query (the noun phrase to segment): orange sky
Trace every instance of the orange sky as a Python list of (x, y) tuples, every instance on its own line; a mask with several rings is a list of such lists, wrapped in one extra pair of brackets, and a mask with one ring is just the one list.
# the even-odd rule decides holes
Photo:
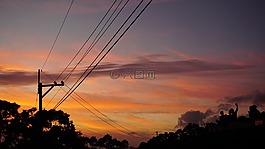
[[(141, 141), (146, 141), (158, 132), (175, 131), (178, 124), (178, 119), (184, 119), (183, 114), (189, 111), (199, 111), (204, 115), (202, 122), (215, 121), (220, 110), (227, 110), (234, 106), (235, 102), (239, 103), (239, 115), (246, 115), (250, 104), (256, 104), (260, 110), (264, 110), (265, 86), (265, 55), (264, 48), (265, 22), (263, 18), (264, 10), (264, 3), (251, 3), (244, 0), (239, 5), (235, 2), (222, 1), (218, 2), (206, 1), (201, 2), (193, 1), (155, 0), (114, 48), (92, 73), (62, 105), (57, 108), (69, 114), (77, 128), (87, 135), (101, 137), (108, 133), (119, 139), (128, 139), (131, 145), (137, 146)], [(40, 1), (27, 0), (23, 2), (16, 0), (4, 0), (0, 7), (0, 16), (1, 22), (0, 33), (0, 99), (20, 104), (22, 109), (28, 109), (38, 105), (37, 96), (37, 70), (42, 67), (60, 26), (70, 1)], [(45, 66), (41, 77), (43, 84), (48, 84), (54, 81), (68, 64), (106, 12), (112, 2), (103, 0), (93, 1), (79, 0), (74, 3), (56, 44)], [(99, 42), (84, 59), (70, 78), (65, 82), (70, 88), (81, 75), (133, 9), (139, 1), (130, 1), (126, 8)], [(60, 87), (55, 87), (43, 100), (43, 106), (47, 109), (51, 109), (66, 93), (61, 89), (53, 100), (53, 97)], [(149, 70), (154, 71), (155, 78), (149, 78), (137, 79), (135, 73), (141, 71), (146, 75)], [(93, 37), (69, 67), (69, 69), (74, 67), (92, 42)], [(113, 80), (111, 76), (111, 72), (121, 76)], [(188, 118), (192, 120), (194, 116), (191, 112)], [(62, 88), (68, 92), (67, 87)], [(81, 100), (75, 93), (82, 97)], [(61, 81), (62, 77), (56, 81)], [(52, 98), (52, 102), (47, 104)]]

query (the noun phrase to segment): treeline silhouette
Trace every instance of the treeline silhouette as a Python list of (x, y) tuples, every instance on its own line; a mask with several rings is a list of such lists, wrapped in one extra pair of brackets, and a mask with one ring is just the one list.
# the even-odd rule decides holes
[(253, 148), (259, 148), (264, 146), (265, 140), (265, 111), (261, 112), (258, 110), (256, 105), (252, 105), (249, 107), (248, 116), (243, 116), (237, 117), (238, 106), (236, 103), (236, 111), (232, 107), (229, 111), (227, 116), (223, 111), (220, 112), (220, 116), (216, 123), (208, 123), (203, 127), (193, 123), (189, 123), (185, 128), (176, 130), (175, 132), (165, 132), (164, 134), (160, 134), (152, 138), (146, 142), (141, 142), (138, 149), (222, 149)]
[(66, 149), (95, 149), (99, 148), (116, 149), (127, 149), (129, 146), (129, 142), (125, 140), (120, 141), (108, 134), (98, 140), (96, 137), (87, 138), (89, 137), (84, 136), (81, 132), (76, 130), (72, 120), (69, 119), (70, 115), (60, 110), (59, 111), (53, 110), (44, 110), (40, 112), (33, 108), (19, 112), (20, 105), (3, 100), (0, 100), (0, 149)]
[[(70, 115), (60, 110), (44, 110), (40, 112), (35, 108), (33, 108), (19, 112), (20, 105), (3, 100), (0, 100), (0, 149), (83, 149), (129, 149), (129, 142), (125, 140), (120, 141), (108, 134), (98, 139), (95, 136), (89, 137), (84, 136), (81, 132), (76, 130), (74, 123), (69, 119)], [(249, 107), (248, 116), (237, 116), (238, 106), (236, 103), (236, 109), (231, 108), (226, 116), (222, 110), (220, 113), (219, 119), (214, 123), (208, 123), (203, 126), (199, 126), (198, 124), (190, 123), (182, 129), (179, 129), (174, 132), (166, 132), (163, 134), (159, 134), (146, 142), (141, 142), (137, 149), (196, 149), (213, 149), (258, 148), (265, 145), (265, 111), (261, 112), (258, 110), (256, 105), (252, 105)]]

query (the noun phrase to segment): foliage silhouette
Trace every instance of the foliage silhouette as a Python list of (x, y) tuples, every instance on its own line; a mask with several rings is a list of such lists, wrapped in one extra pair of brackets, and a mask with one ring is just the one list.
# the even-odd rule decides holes
[(76, 130), (72, 120), (69, 119), (70, 115), (61, 111), (52, 110), (46, 111), (48, 110), (37, 111), (35, 107), (28, 110), (23, 110), (20, 114), (17, 110), (21, 107), (15, 103), (11, 103), (7, 101), (0, 100), (0, 149), (10, 148), (19, 149), (56, 149), (88, 149), (93, 148), (104, 147), (110, 149), (124, 149), (128, 148), (129, 144), (127, 140), (120, 141), (114, 138), (114, 140), (111, 135), (106, 135), (102, 138), (98, 139), (94, 137), (89, 138), (84, 136), (81, 132)]
[[(141, 142), (138, 149), (185, 149), (189, 148), (204, 149), (215, 149), (253, 148), (258, 148), (259, 146), (263, 146), (265, 139), (265, 112), (260, 113), (257, 109), (257, 106), (255, 105), (250, 106), (249, 117), (241, 116), (237, 118), (238, 105), (236, 103), (236, 110), (234, 111), (230, 110), (231, 114), (230, 115), (226, 115), (221, 112), (220, 119), (215, 123), (207, 123), (204, 128), (196, 124), (190, 123), (183, 129), (179, 129), (175, 132), (171, 132), (157, 135), (146, 142)], [(233, 118), (228, 118), (222, 116), (230, 116)]]
[[(19, 112), (20, 105), (6, 101), (0, 100), (0, 148), (3, 149), (7, 148), (22, 149), (54, 149), (95, 149), (99, 148), (114, 149), (129, 149), (129, 142), (126, 140), (120, 141), (108, 134), (98, 139), (94, 136), (89, 138), (84, 136), (81, 132), (76, 130), (72, 120), (69, 119), (70, 115), (60, 110), (44, 110), (40, 112), (33, 108)], [(248, 113), (249, 117), (243, 116), (237, 117), (238, 106), (236, 104), (236, 109), (232, 115), (226, 115), (221, 112), (217, 123), (208, 123), (203, 127), (197, 124), (189, 123), (185, 128), (172, 132), (166, 132), (163, 134), (159, 134), (146, 142), (141, 142), (138, 149), (174, 149), (191, 148), (202, 149), (243, 148), (256, 148), (264, 144), (265, 138), (265, 111), (261, 112), (258, 110), (256, 105), (250, 105)], [(223, 116), (232, 116), (234, 117), (232, 119), (228, 118), (224, 120)]]

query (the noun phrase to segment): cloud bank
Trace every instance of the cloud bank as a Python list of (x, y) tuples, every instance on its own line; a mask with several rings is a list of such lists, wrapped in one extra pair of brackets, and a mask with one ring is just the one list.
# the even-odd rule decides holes
[[(115, 71), (138, 70), (142, 69), (149, 70), (155, 70), (157, 75), (173, 75), (177, 74), (194, 75), (194, 73), (209, 73), (217, 73), (228, 71), (233, 71), (235, 72), (239, 70), (243, 70), (254, 67), (256, 66), (245, 65), (227, 64), (213, 63), (201, 60), (194, 60), (172, 61), (152, 61), (146, 58), (154, 57), (156, 55), (147, 55), (146, 57), (134, 62), (120, 65), (113, 63), (108, 63), (99, 65), (91, 74), (91, 77), (109, 76), (111, 72)], [(30, 71), (26, 70), (25, 71), (21, 70), (10, 70), (0, 67), (0, 85), (28, 85), (36, 83), (37, 76), (37, 72)], [(80, 69), (74, 73), (73, 78), (77, 77), (81, 75), (85, 70), (83, 67), (82, 72)], [(55, 78), (59, 76), (59, 72), (55, 73), (48, 73), (50, 78)]]

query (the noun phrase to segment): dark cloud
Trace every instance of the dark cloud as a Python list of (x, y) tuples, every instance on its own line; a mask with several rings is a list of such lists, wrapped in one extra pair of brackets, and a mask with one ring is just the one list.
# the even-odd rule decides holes
[[(232, 70), (236, 70), (245, 69), (251, 66), (245, 66), (229, 64), (224, 64), (210, 63), (205, 61), (197, 60), (173, 61), (168, 62), (166, 61), (161, 62), (155, 61), (150, 61), (150, 59), (157, 59), (157, 57), (164, 57), (164, 55), (147, 55), (146, 57), (134, 62), (128, 64), (118, 65), (120, 64), (107, 63), (99, 65), (91, 74), (90, 77), (109, 76), (112, 72), (117, 71), (121, 73), (128, 72), (128, 71), (132, 72), (136, 70), (142, 69), (147, 70), (155, 70), (155, 73), (159, 75), (167, 74), (186, 73), (194, 74), (196, 72), (207, 72)], [(6, 70), (0, 67), (0, 85), (25, 85), (36, 84), (37, 76), (37, 72), (33, 72), (17, 70)], [(59, 71), (57, 75), (56, 73), (49, 74), (49, 77), (46, 76), (42, 77), (44, 80), (51, 81), (50, 79), (54, 79), (59, 75)], [(80, 76), (85, 70), (81, 71), (80, 69), (72, 75), (72, 79), (75, 79)]]
[(231, 108), (235, 108), (235, 103), (247, 103), (257, 105), (258, 107), (260, 106), (264, 106), (265, 102), (265, 92), (262, 92), (258, 90), (251, 93), (243, 95), (231, 97), (225, 97), (217, 107), (217, 110), (215, 111), (209, 109), (205, 112), (197, 111), (188, 111), (181, 115), (178, 119), (178, 125), (175, 127), (181, 128), (185, 127), (188, 123), (194, 123), (202, 125), (202, 124), (212, 122), (216, 122), (217, 119), (219, 119), (219, 112), (223, 110), (223, 111), (227, 111)]
[[(4, 86), (7, 85), (7, 86), (12, 85), (28, 85), (37, 84), (37, 71), (35, 72), (30, 71), (16, 70), (9, 70), (1, 69), (0, 67), (0, 85)], [(41, 72), (42, 77), (41, 78), (43, 82), (53, 82), (55, 78), (59, 76), (59, 74), (47, 74), (43, 72), (42, 74)]]
[(253, 92), (248, 94), (238, 96), (230, 97), (225, 97), (225, 101), (229, 103), (247, 103), (245, 102), (257, 105), (264, 105), (265, 103), (265, 92), (263, 91), (264, 92), (257, 90)]
[(143, 62), (143, 61), (125, 65), (121, 66), (120, 65), (120, 69), (135, 69), (139, 68), (152, 69), (156, 70), (158, 73), (163, 74), (180, 73), (187, 72), (191, 72), (210, 71), (215, 71), (228, 70), (243, 69), (247, 67), (245, 66), (232, 65), (222, 64), (218, 64), (210, 63), (198, 60), (187, 60), (185, 61), (179, 61), (165, 62), (161, 62), (147, 61)]
[(186, 127), (185, 126), (189, 123), (195, 123), (200, 125), (211, 122), (217, 122), (215, 121), (219, 119), (219, 112), (222, 111), (227, 111), (231, 108), (235, 108), (235, 103), (248, 103), (256, 105), (259, 107), (259, 106), (263, 106), (265, 103), (265, 93), (260, 91), (255, 91), (253, 92), (245, 95), (230, 97), (225, 97), (222, 101), (217, 107), (217, 109), (213, 111), (214, 110), (209, 109), (205, 112), (197, 111), (188, 111), (181, 115), (178, 119), (178, 125), (175, 127), (180, 128)]
[(204, 61), (198, 60), (173, 61), (167, 62), (169, 61), (151, 61), (151, 59), (157, 59), (157, 57), (164, 57), (164, 55), (148, 55), (145, 57), (139, 58), (138, 61), (137, 61), (127, 64), (120, 65), (116, 64), (111, 64), (101, 65), (100, 69), (97, 68), (92, 74), (92, 76), (95, 76), (110, 75), (110, 73), (115, 71), (118, 72), (131, 71), (143, 69), (146, 70), (155, 70), (156, 74), (160, 75), (167, 74), (174, 74), (181, 73), (190, 74), (192, 75), (197, 72), (197, 73), (206, 72), (218, 72), (225, 71), (229, 70), (229, 71), (246, 69), (254, 66), (244, 65), (224, 64), (212, 63)]
[(12, 71), (1, 69), (0, 70), (0, 85), (27, 85), (31, 84), (36, 83), (37, 79), (37, 73), (30, 72), (24, 71)]
[(189, 123), (193, 123), (201, 125), (205, 123), (211, 122), (215, 122), (217, 117), (216, 113), (210, 109), (209, 108), (206, 112), (196, 111), (190, 110), (192, 111), (188, 111), (181, 115), (178, 119), (178, 125), (175, 127), (180, 128), (186, 127), (185, 126)]

